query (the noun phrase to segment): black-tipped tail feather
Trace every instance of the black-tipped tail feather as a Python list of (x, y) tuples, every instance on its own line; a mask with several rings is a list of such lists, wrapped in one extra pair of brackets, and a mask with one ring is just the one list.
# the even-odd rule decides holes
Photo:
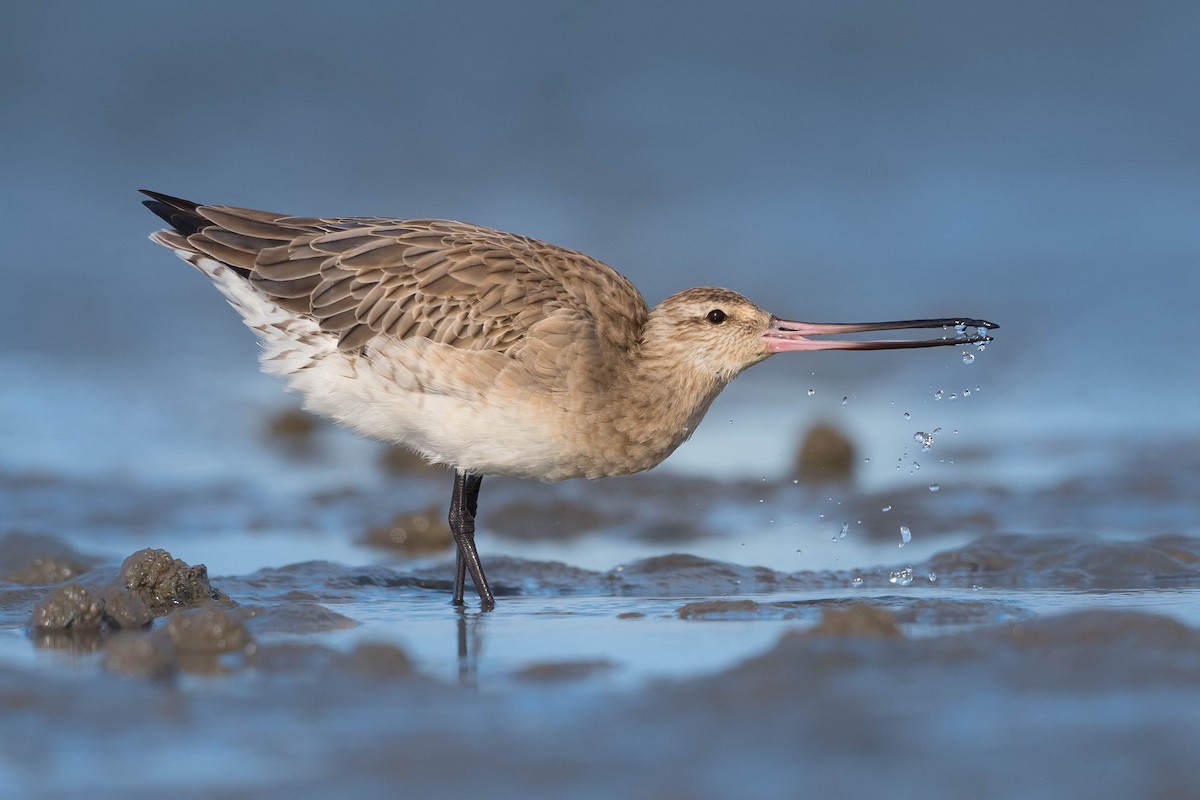
[(211, 223), (197, 212), (199, 204), (146, 189), (138, 190), (152, 199), (142, 202), (146, 207), (170, 225), (179, 234), (186, 237), (198, 232)]

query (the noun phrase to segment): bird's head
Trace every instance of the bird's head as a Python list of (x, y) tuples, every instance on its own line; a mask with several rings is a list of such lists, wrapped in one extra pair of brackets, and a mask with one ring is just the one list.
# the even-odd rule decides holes
[[(680, 292), (667, 298), (654, 308), (646, 324), (643, 342), (674, 362), (714, 376), (726, 384), (745, 369), (778, 352), (842, 349), (864, 350), (956, 346), (991, 342), (986, 332), (999, 326), (989, 322), (966, 318), (946, 318), (866, 323), (811, 323), (780, 319), (765, 311), (740, 294), (723, 288), (699, 287)], [(831, 335), (914, 329), (942, 329), (943, 334), (940, 338), (867, 340), (816, 338)]]

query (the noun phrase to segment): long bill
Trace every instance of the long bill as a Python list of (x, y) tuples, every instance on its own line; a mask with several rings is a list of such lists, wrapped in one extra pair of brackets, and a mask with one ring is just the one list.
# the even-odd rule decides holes
[[(986, 332), (998, 328), (996, 324), (984, 320), (952, 318), (863, 323), (815, 323), (784, 320), (773, 317), (763, 338), (770, 353), (780, 352), (830, 350), (875, 350), (985, 344), (993, 340)], [(942, 337), (932, 338), (859, 340), (810, 338), (825, 336), (905, 330), (911, 329), (942, 329)]]

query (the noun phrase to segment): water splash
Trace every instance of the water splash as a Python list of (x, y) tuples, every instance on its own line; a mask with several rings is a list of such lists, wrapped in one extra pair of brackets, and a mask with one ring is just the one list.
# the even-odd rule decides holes
[(909, 566), (899, 571), (890, 572), (889, 577), (889, 582), (896, 585), (903, 586), (907, 586), (911, 584), (913, 580), (913, 569)]
[(920, 445), (923, 452), (929, 451), (933, 444), (936, 436), (941, 432), (941, 428), (939, 427), (930, 432), (918, 431), (913, 435), (913, 439)]

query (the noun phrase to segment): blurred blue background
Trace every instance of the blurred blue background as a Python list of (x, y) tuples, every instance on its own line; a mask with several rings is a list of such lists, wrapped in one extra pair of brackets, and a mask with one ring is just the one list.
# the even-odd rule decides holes
[[(653, 303), (686, 285), (717, 284), (740, 290), (782, 317), (838, 321), (966, 314), (1000, 322), (999, 340), (968, 369), (951, 353), (831, 354), (773, 361), (739, 380), (712, 412), (737, 423), (696, 437), (710, 446), (734, 435), (744, 451), (816, 415), (840, 414), (847, 428), (867, 431), (886, 403), (932, 403), (932, 390), (982, 386), (971, 413), (975, 436), (995, 442), (1061, 435), (1103, 441), (1194, 431), (1200, 416), (1200, 363), (1191, 340), (1200, 279), (1200, 4), (1192, 2), (859, 2), (830, 3), (445, 3), (20, 3), (7, 6), (0, 37), (0, 207), (3, 213), (4, 386), (0, 388), (0, 465), (19, 470), (145, 470), (156, 477), (200, 469), (219, 476), (250, 429), (243, 416), (284, 402), (275, 382), (256, 375), (253, 339), (200, 276), (145, 239), (158, 222), (139, 205), (141, 186), (193, 199), (302, 214), (442, 216), (515, 231), (591, 253), (627, 273)], [(703, 470), (705, 445), (693, 443), (692, 465)], [(752, 468), (753, 455), (723, 459)], [(865, 401), (836, 410), (841, 396)]]

